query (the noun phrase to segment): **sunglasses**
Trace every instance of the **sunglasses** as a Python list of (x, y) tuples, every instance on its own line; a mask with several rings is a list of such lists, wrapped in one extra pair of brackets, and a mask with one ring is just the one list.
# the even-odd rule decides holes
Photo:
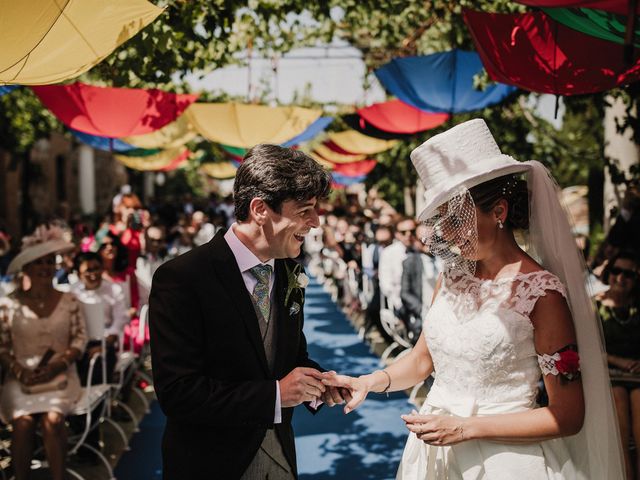
[(633, 279), (637, 278), (637, 272), (633, 270), (625, 269), (618, 267), (614, 266), (610, 268), (609, 273), (616, 276), (622, 274), (625, 278), (629, 279)]

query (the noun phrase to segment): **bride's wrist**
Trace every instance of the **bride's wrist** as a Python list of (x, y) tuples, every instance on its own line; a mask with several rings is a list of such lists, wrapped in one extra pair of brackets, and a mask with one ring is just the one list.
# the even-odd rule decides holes
[(359, 378), (368, 392), (376, 392), (376, 380), (375, 376), (376, 372), (372, 372), (372, 373), (365, 375), (360, 376)]

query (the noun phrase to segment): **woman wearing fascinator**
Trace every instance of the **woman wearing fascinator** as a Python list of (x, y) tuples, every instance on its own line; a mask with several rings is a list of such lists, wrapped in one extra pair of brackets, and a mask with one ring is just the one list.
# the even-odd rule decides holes
[(21, 251), (8, 266), (8, 274), (23, 274), (22, 282), (14, 292), (0, 300), (0, 362), (5, 378), (0, 393), (0, 418), (13, 427), (11, 448), (13, 469), (16, 480), (28, 479), (36, 438), (36, 428), (39, 424), (52, 479), (65, 479), (66, 435), (65, 416), (73, 409), (81, 393), (81, 389), (75, 363), (84, 350), (87, 337), (83, 314), (73, 293), (61, 293), (53, 288), (56, 260), (56, 254), (72, 250), (75, 246), (63, 238), (63, 231), (58, 227), (41, 226), (30, 236), (23, 238)]
[[(408, 389), (432, 374), (436, 379), (420, 411), (402, 417), (410, 433), (398, 471), (397, 479), (497, 480), (530, 479), (623, 479), (623, 464), (600, 326), (584, 286), (585, 271), (564, 212), (557, 198), (557, 187), (545, 167), (536, 161), (521, 162), (501, 153), (483, 119), (471, 120), (433, 137), (412, 152), (411, 159), (425, 187), (425, 207), (418, 218), (429, 227), (424, 241), (444, 265), (419, 341), (410, 353), (385, 369), (355, 378), (328, 372), (323, 381), (328, 385), (350, 388), (353, 399), (345, 406), (346, 413), (358, 407), (370, 392), (380, 393)], [(526, 253), (515, 240), (514, 231), (522, 231), (529, 246)], [(541, 378), (549, 401), (544, 406), (537, 403)]]

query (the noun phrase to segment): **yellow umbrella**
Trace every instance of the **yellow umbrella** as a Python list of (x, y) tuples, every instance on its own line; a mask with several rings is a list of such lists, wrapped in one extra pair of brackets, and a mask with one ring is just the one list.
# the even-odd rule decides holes
[(356, 154), (352, 155), (348, 154), (342, 154), (335, 151), (323, 144), (320, 144), (314, 147), (315, 152), (325, 159), (333, 163), (350, 163), (363, 160), (367, 158), (367, 155), (363, 154)]
[(318, 163), (325, 168), (329, 170), (333, 169), (334, 165), (333, 163), (328, 161), (319, 155), (313, 152), (304, 152), (306, 153)]
[(138, 157), (134, 157), (123, 155), (114, 155), (115, 159), (127, 167), (135, 170), (144, 171), (168, 170), (176, 167), (189, 156), (189, 149), (176, 148), (178, 149), (165, 150), (156, 154)]
[(383, 140), (367, 136), (355, 130), (348, 130), (341, 132), (333, 132), (328, 134), (328, 138), (343, 150), (357, 154), (373, 155), (392, 148), (397, 142), (397, 140)]
[(185, 115), (182, 115), (173, 122), (160, 129), (148, 134), (125, 137), (120, 140), (140, 148), (149, 149), (161, 148), (162, 149), (174, 149), (184, 145), (195, 137), (197, 133), (194, 127)]
[(234, 103), (194, 103), (186, 110), (186, 114), (201, 135), (211, 141), (236, 147), (249, 148), (260, 143), (281, 144), (300, 134), (322, 114), (321, 110), (296, 107), (272, 107), (261, 105), (249, 105)]
[(200, 166), (200, 171), (213, 178), (222, 180), (231, 178), (235, 177), (237, 169), (231, 162), (222, 162), (218, 163), (205, 163)]
[(135, 35), (164, 11), (145, 0), (30, 0), (26, 1), (0, 0), (0, 83), (31, 85), (54, 84), (73, 78), (87, 71), (110, 54), (120, 45)]

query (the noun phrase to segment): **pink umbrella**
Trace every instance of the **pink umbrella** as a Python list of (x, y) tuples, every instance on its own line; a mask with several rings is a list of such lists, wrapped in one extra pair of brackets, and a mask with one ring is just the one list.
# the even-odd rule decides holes
[(389, 101), (372, 105), (358, 110), (358, 114), (367, 122), (379, 129), (388, 132), (403, 134), (411, 134), (435, 128), (444, 123), (450, 116), (446, 113), (432, 113), (423, 111), (396, 99)]

